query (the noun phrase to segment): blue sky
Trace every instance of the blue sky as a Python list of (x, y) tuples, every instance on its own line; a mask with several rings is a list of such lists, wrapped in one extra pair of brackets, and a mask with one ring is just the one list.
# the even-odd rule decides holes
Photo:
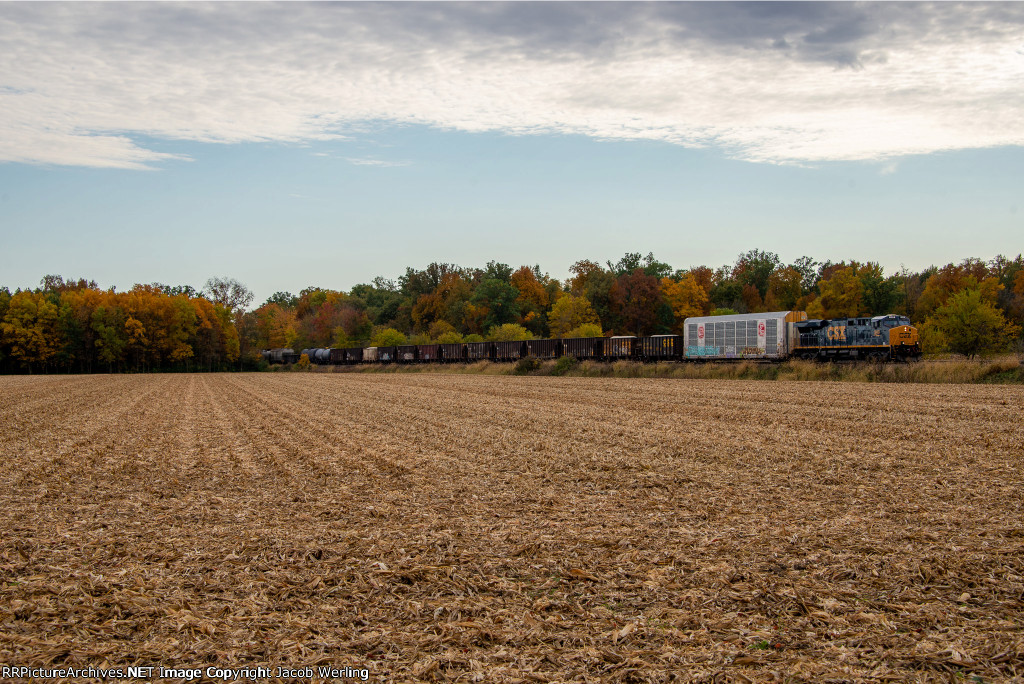
[(249, 284), (260, 302), (276, 290), (296, 291), (310, 285), (340, 289), (439, 260), (472, 267), (492, 260), (534, 265), (561, 278), (576, 259), (617, 260), (625, 251), (651, 252), (676, 267), (730, 263), (740, 251), (757, 248), (794, 258), (879, 260), (887, 271), (1022, 251), (1024, 155), (1024, 6), (1009, 4), (657, 3), (461, 4), (29, 4), (0, 4), (0, 264), (0, 285), (31, 288), (47, 273), (92, 278), (123, 290), (140, 281), (200, 286), (211, 275), (228, 275)]

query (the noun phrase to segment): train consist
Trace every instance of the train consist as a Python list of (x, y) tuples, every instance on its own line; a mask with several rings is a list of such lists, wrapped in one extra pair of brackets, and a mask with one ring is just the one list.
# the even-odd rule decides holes
[(613, 361), (617, 360), (656, 361), (712, 361), (751, 360), (778, 361), (790, 359), (898, 361), (917, 359), (921, 354), (918, 331), (905, 316), (892, 314), (876, 317), (810, 320), (802, 310), (689, 318), (684, 321), (684, 335), (629, 336), (440, 344), (401, 345), (397, 346), (305, 349), (297, 353), (291, 349), (262, 350), (263, 358), (271, 363), (295, 363), (304, 355), (314, 364), (348, 365), (366, 363), (460, 363), (480, 361), (514, 361), (527, 357), (550, 359), (571, 356), (581, 360)]

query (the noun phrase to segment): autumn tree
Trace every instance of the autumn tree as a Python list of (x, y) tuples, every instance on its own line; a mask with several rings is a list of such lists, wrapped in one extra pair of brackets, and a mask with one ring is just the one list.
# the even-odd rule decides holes
[(502, 325), (491, 328), (488, 334), (487, 339), (491, 341), (522, 341), (534, 339), (534, 335), (528, 330), (524, 326), (513, 323), (507, 323)]
[(983, 299), (993, 306), (997, 304), (1000, 291), (1004, 288), (999, 279), (990, 275), (986, 264), (977, 259), (966, 259), (959, 264), (949, 264), (937, 269), (928, 277), (923, 289), (916, 301), (915, 316), (920, 320), (925, 320), (948, 301), (950, 297), (966, 289), (979, 289)]
[(710, 293), (713, 286), (714, 270), (706, 266), (700, 266), (688, 269), (684, 274), (680, 274), (680, 278), (684, 275), (692, 275), (698, 285), (707, 295), (707, 299), (703, 306), (703, 315), (707, 315), (712, 308)]
[(672, 311), (675, 321), (677, 332), (681, 332), (683, 323), (686, 318), (702, 316), (708, 301), (708, 294), (700, 285), (695, 275), (688, 273), (676, 281), (666, 277), (661, 280), (661, 287), (664, 299)]
[(576, 262), (569, 268), (569, 272), (574, 275), (568, 280), (569, 291), (578, 296), (584, 296), (587, 285), (591, 277), (603, 271), (602, 267), (595, 262), (588, 260), (581, 260)]
[(571, 293), (564, 293), (554, 304), (548, 315), (550, 334), (555, 338), (562, 337), (565, 332), (585, 324), (599, 324), (599, 318), (588, 300), (582, 296), (577, 296)]
[(613, 311), (620, 318), (626, 331), (639, 336), (649, 334), (660, 321), (660, 309), (664, 304), (659, 278), (645, 274), (642, 269), (636, 269), (632, 274), (619, 276), (616, 280), (611, 293)]
[(833, 270), (829, 276), (818, 283), (820, 294), (806, 309), (810, 318), (826, 319), (859, 316), (864, 312), (863, 295), (863, 285), (858, 277), (854, 266), (842, 266)]
[(433, 340), (437, 340), (437, 338), (450, 333), (457, 333), (456, 328), (446, 321), (442, 320), (436, 322), (429, 327), (428, 334), (429, 338)]
[(976, 356), (1004, 350), (1009, 342), (1020, 333), (1020, 328), (1006, 320), (1002, 313), (988, 301), (980, 288), (971, 288), (952, 295), (944, 305), (939, 307), (928, 322), (933, 323), (940, 332), (948, 350), (972, 358)]
[(564, 333), (561, 337), (570, 339), (573, 338), (582, 338), (599, 337), (603, 336), (603, 332), (601, 326), (595, 323), (585, 323)]
[(803, 294), (803, 285), (804, 275), (792, 265), (775, 269), (769, 277), (765, 303), (766, 311), (785, 311), (794, 310)]
[(616, 282), (615, 274), (600, 267), (597, 263), (587, 260), (577, 262), (570, 267), (570, 271), (574, 275), (569, 281), (569, 287), (572, 294), (586, 298), (595, 311), (604, 327), (613, 327), (617, 321), (612, 304), (612, 290)]
[(402, 345), (406, 343), (407, 339), (406, 335), (393, 328), (387, 327), (382, 327), (375, 330), (370, 341), (370, 346), (379, 347), (384, 347)]
[(14, 359), (30, 370), (36, 363), (44, 369), (57, 352), (58, 339), (56, 333), (58, 307), (42, 292), (21, 291), (14, 294), (9, 301), (0, 329)]
[(510, 276), (510, 283), (519, 293), (516, 299), (520, 312), (520, 323), (534, 334), (543, 335), (547, 333), (547, 324), (545, 317), (550, 305), (549, 294), (544, 281), (548, 279), (546, 275), (542, 275), (538, 265), (532, 268), (522, 266)]

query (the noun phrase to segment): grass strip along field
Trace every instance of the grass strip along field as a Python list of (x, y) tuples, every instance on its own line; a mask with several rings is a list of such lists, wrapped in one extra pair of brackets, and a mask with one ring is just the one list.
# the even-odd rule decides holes
[(1003, 680), (1024, 677), (1024, 430), (1024, 387), (401, 374), (278, 374), (0, 378), (0, 521), (0, 662), (8, 665), (237, 667), (250, 664), (368, 668), (374, 681), (848, 681)]

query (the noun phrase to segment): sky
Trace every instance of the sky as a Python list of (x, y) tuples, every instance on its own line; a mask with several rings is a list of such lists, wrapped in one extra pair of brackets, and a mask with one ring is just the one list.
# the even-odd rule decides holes
[(251, 287), (259, 304), (273, 293), (314, 286), (345, 290), (379, 276), (392, 278), (430, 263), (535, 265), (561, 279), (576, 260), (615, 261), (626, 252), (650, 253), (677, 268), (732, 263), (739, 253), (756, 248), (794, 259), (879, 261), (888, 273), (1024, 250), (1024, 3), (531, 3), (42, 3), (0, 2), (0, 287), (36, 287), (45, 274), (90, 278), (122, 290), (149, 282), (201, 286), (211, 276), (234, 277)]

